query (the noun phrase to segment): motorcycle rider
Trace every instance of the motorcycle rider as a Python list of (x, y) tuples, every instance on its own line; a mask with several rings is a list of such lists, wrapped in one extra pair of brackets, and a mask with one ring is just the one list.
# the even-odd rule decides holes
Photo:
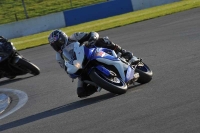
[[(0, 51), (6, 52), (10, 51), (10, 47), (11, 49), (10, 45), (12, 45), (11, 42), (8, 41), (5, 37), (1, 36), (0, 37)], [(8, 68), (4, 65), (6, 65), (3, 61), (2, 63), (1, 60), (4, 58), (0, 56), (0, 60), (1, 64), (0, 62), (0, 78), (7, 77), (5, 74), (6, 68)], [(8, 78), (10, 78), (9, 76)]]
[(1, 36), (0, 37), (0, 44), (1, 48), (5, 47), (7, 45), (11, 45), (11, 41), (10, 43), (5, 37)]
[[(88, 41), (88, 45), (86, 46), (94, 45), (98, 47), (102, 47), (114, 50), (117, 54), (118, 53), (120, 52), (122, 55), (127, 61), (134, 62), (135, 60), (136, 59), (132, 60), (133, 56), (134, 55), (130, 52), (128, 52), (124, 49), (123, 49), (118, 45), (109, 40), (109, 38), (107, 37), (100, 38), (98, 33), (96, 32), (79, 32), (75, 33), (68, 37), (64, 32), (58, 29), (52, 31), (49, 36), (48, 39), (49, 42), (52, 47), (56, 52), (56, 59), (57, 61), (63, 69), (67, 72), (67, 67), (62, 56), (62, 49), (65, 48), (66, 48), (69, 54), (70, 55), (71, 53), (70, 49), (71, 50), (72, 49), (70, 45), (71, 44), (78, 41), (81, 45), (82, 44), (86, 41)], [(97, 92), (97, 88), (91, 85), (87, 85), (87, 84), (82, 82), (81, 79), (78, 78), (77, 93), (78, 97), (82, 98), (85, 97), (86, 97), (96, 92)], [(73, 59), (69, 57), (73, 57), (72, 56), (72, 55), (70, 56), (69, 56), (68, 62), (71, 62)]]

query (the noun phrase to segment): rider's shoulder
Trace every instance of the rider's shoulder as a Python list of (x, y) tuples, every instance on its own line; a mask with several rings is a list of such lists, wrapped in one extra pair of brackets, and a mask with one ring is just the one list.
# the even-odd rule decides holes
[(79, 46), (81, 44), (77, 41), (72, 42), (70, 45), (77, 46)]
[(89, 34), (86, 32), (77, 32), (73, 34), (68, 38), (71, 40), (79, 41), (81, 39), (85, 36)]

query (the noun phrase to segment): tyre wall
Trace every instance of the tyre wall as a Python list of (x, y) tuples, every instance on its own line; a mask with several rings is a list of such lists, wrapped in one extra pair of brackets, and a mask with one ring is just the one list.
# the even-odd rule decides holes
[(132, 6), (134, 11), (143, 9), (152, 7), (161, 5), (170, 3), (179, 1), (181, 0), (131, 0), (132, 2)]
[(64, 15), (66, 24), (66, 26), (69, 26), (86, 22), (90, 21), (104, 18), (121, 14), (133, 11), (132, 4), (130, 0), (113, 0), (106, 2), (90, 6), (79, 8), (80, 9), (70, 10), (64, 11)]
[(107, 0), (107, 2), (105, 2), (89, 6), (74, 9), (56, 13), (51, 14), (39, 17), (33, 18), (28, 19), (11, 23), (0, 25), (0, 35), (4, 36), (9, 39), (25, 36), (42, 32), (55, 29), (78, 24), (104, 18), (113, 16), (130, 12), (143, 9), (152, 7), (173, 2), (180, 1), (181, 0)]

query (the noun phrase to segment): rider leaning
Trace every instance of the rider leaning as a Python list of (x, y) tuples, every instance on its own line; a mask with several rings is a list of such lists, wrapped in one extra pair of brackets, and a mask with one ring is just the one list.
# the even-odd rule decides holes
[[(10, 49), (11, 47), (10, 48), (11, 42), (8, 41), (5, 37), (1, 36), (0, 37), (0, 51), (6, 52), (10, 51)], [(1, 58), (0, 56), (0, 60), (1, 64), (0, 62), (0, 78), (5, 77), (6, 77), (5, 72), (6, 69), (7, 71), (6, 67), (7, 68), (6, 64), (3, 62), (1, 62)]]
[(9, 45), (12, 43), (8, 41), (5, 37), (1, 36), (0, 37), (0, 45), (6, 45), (4, 46)]
[[(67, 68), (64, 61), (62, 57), (62, 49), (65, 48), (67, 49), (69, 56), (71, 53), (70, 49), (71, 50), (72, 49), (70, 44), (77, 41), (81, 44), (83, 44), (83, 42), (88, 41), (90, 45), (91, 44), (92, 44), (98, 47), (102, 47), (114, 50), (117, 53), (122, 53), (122, 56), (128, 61), (130, 61), (132, 59), (133, 55), (131, 52), (128, 52), (120, 47), (119, 45), (115, 44), (108, 39), (108, 37), (99, 38), (99, 34), (96, 32), (92, 32), (86, 33), (88, 32), (79, 32), (72, 34), (69, 38), (63, 31), (59, 30), (55, 30), (51, 32), (48, 38), (48, 40), (50, 44), (56, 52), (56, 59), (60, 66), (67, 71)], [(96, 92), (98, 90), (94, 86), (88, 85), (82, 82), (81, 79), (78, 79), (77, 93), (80, 98), (88, 96)], [(70, 55), (68, 61), (70, 62), (72, 61), (71, 57)]]

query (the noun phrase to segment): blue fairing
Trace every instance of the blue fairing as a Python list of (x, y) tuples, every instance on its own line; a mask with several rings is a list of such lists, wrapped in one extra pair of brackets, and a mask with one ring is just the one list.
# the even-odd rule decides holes
[(109, 54), (106, 53), (112, 53), (112, 50), (105, 48), (93, 48), (87, 49), (89, 48), (84, 47), (85, 54), (87, 58), (87, 59), (92, 60), (99, 58), (104, 58), (114, 61), (119, 61), (119, 59)]
[(89, 61), (90, 59), (90, 58), (95, 48), (90, 48), (90, 49), (86, 47), (84, 47), (84, 51), (86, 56)]
[(96, 66), (96, 68), (107, 76), (110, 76), (110, 71), (104, 67), (100, 65)]
[(91, 70), (95, 68), (102, 72), (104, 75), (109, 76), (110, 76), (110, 71), (108, 69), (101, 65), (98, 65), (98, 66), (91, 68), (88, 72), (88, 76), (90, 74)]

